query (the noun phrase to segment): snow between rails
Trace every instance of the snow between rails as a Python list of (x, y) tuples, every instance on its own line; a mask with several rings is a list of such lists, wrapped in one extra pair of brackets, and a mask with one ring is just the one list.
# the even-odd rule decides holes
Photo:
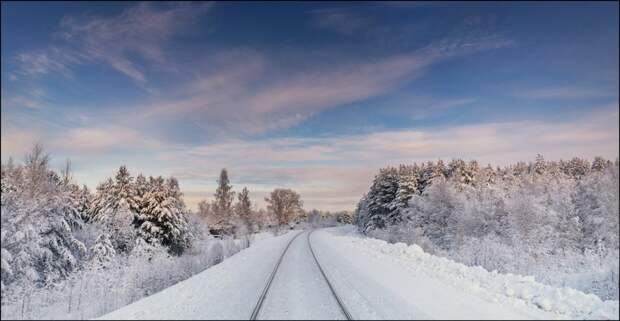
[(333, 242), (338, 242), (356, 251), (364, 252), (370, 255), (384, 259), (391, 259), (412, 273), (421, 274), (425, 276), (453, 286), (489, 301), (504, 305), (521, 306), (525, 303), (529, 307), (542, 310), (541, 316), (551, 314), (560, 319), (619, 319), (619, 301), (604, 301), (594, 294), (587, 294), (571, 288), (558, 288), (536, 282), (533, 276), (524, 276), (512, 274), (502, 274), (495, 271), (490, 272), (479, 266), (471, 267), (442, 257), (434, 256), (424, 252), (419, 246), (415, 245), (408, 246), (403, 243), (390, 244), (385, 241), (361, 236), (352, 226), (330, 229), (328, 233)]

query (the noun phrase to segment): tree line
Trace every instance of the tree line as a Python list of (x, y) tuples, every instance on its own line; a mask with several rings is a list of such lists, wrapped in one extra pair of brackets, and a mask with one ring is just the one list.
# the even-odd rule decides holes
[(480, 265), (491, 270), (534, 275), (541, 280), (563, 286), (570, 279), (561, 275), (578, 274), (584, 279), (574, 282), (575, 287), (598, 294), (604, 298), (618, 299), (618, 209), (619, 187), (618, 162), (595, 157), (592, 162), (578, 157), (565, 161), (547, 161), (539, 154), (533, 162), (521, 162), (503, 167), (481, 166), (474, 160), (467, 162), (457, 158), (446, 164), (442, 161), (383, 168), (375, 177), (368, 192), (359, 202), (356, 211), (356, 223), (362, 233), (379, 237), (392, 242), (416, 243), (429, 252), (447, 256), (468, 264)]
[[(246, 186), (238, 193), (234, 192), (226, 169), (222, 169), (217, 180), (218, 185), (212, 202), (203, 199), (198, 205), (198, 210), (197, 214), (206, 220), (211, 232), (215, 234), (240, 234), (257, 231), (267, 227), (288, 225), (290, 223), (304, 218), (303, 203), (299, 194), (291, 189), (275, 188), (265, 200), (268, 209), (255, 209), (249, 195), (249, 191)], [(237, 202), (233, 203), (236, 195)]]
[[(250, 191), (244, 187), (238, 194), (233, 189), (226, 169), (221, 170), (212, 202), (201, 201), (195, 213), (187, 208), (176, 177), (132, 175), (126, 166), (121, 166), (113, 177), (107, 178), (92, 191), (85, 185), (79, 185), (74, 181), (70, 160), (59, 172), (50, 168), (50, 158), (41, 145), (35, 145), (25, 158), (23, 163), (17, 163), (11, 158), (0, 167), (1, 207), (1, 254), (0, 274), (3, 311), (21, 310), (17, 316), (23, 317), (36, 310), (32, 301), (36, 294), (46, 305), (55, 300), (46, 300), (50, 292), (66, 288), (79, 289), (79, 297), (88, 296), (92, 301), (110, 291), (124, 291), (124, 296), (118, 300), (111, 298), (105, 300), (96, 310), (89, 310), (90, 317), (105, 312), (124, 301), (127, 303), (192, 275), (249, 245), (252, 233), (306, 221), (308, 217), (299, 194), (291, 189), (275, 188), (266, 199), (267, 209), (257, 209), (250, 197)], [(69, 293), (69, 312), (74, 307)], [(130, 282), (134, 286), (128, 287), (117, 282)], [(318, 212), (321, 219), (330, 213)], [(223, 241), (214, 242), (213, 234)], [(91, 282), (90, 289), (81, 284)], [(90, 309), (82, 304), (81, 309)]]

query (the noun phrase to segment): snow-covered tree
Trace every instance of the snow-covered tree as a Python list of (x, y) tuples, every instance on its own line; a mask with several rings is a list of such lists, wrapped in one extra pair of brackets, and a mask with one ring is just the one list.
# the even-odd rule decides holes
[(439, 248), (448, 248), (454, 243), (456, 227), (455, 225), (457, 213), (461, 212), (463, 203), (456, 191), (445, 179), (439, 177), (424, 191), (423, 200), (420, 207), (421, 209), (419, 221), (423, 222), (421, 226), (425, 226), (425, 235), (435, 243)]
[(116, 175), (115, 179), (115, 183), (113, 191), (115, 197), (115, 201), (114, 205), (116, 210), (122, 209), (132, 211), (130, 212), (137, 213), (139, 210), (139, 200), (137, 197), (134, 183), (133, 182), (133, 178), (130, 174), (126, 167), (127, 166), (122, 165)]
[(375, 178), (369, 192), (366, 197), (368, 210), (367, 218), (364, 227), (366, 231), (378, 228), (385, 228), (392, 220), (397, 221), (395, 218), (389, 216), (396, 210), (394, 201), (396, 198), (399, 185), (398, 170), (392, 167), (389, 167), (381, 170)]
[(140, 213), (144, 205), (145, 200), (144, 199), (146, 193), (149, 189), (148, 181), (147, 180), (145, 176), (141, 174), (139, 174), (136, 178), (134, 186), (135, 196), (136, 201), (137, 205), (136, 213)]
[(534, 165), (533, 166), (533, 172), (538, 175), (542, 175), (546, 173), (547, 169), (547, 164), (544, 159), (544, 158), (541, 154), (537, 154)]
[(145, 202), (141, 213), (137, 216), (136, 223), (140, 230), (140, 235), (146, 240), (150, 242), (157, 241), (163, 245), (168, 247), (172, 253), (180, 254), (189, 246), (190, 238), (188, 231), (187, 220), (185, 216), (185, 208), (181, 196), (177, 180), (171, 177), (165, 181), (161, 176), (152, 180), (150, 188), (145, 195)]
[(217, 181), (218, 187), (214, 196), (215, 198), (211, 208), (211, 213), (213, 217), (210, 221), (212, 227), (225, 230), (226, 231), (230, 231), (232, 227), (232, 219), (234, 214), (233, 205), (234, 193), (228, 177), (228, 173), (226, 169), (223, 168)]
[(288, 224), (299, 215), (302, 210), (303, 203), (298, 193), (290, 189), (274, 189), (271, 193), (269, 198), (265, 198), (265, 200), (268, 204), (268, 210), (274, 213), (278, 224), (280, 226)]
[(95, 243), (90, 250), (91, 260), (96, 267), (101, 268), (107, 268), (116, 256), (116, 252), (113, 245), (109, 234), (105, 233), (101, 233), (97, 238)]
[(391, 205), (392, 208), (401, 208), (406, 207), (409, 200), (412, 196), (419, 193), (417, 184), (419, 179), (419, 168), (415, 166), (400, 165), (398, 171), (398, 186), (396, 196)]
[(235, 207), (235, 213), (247, 230), (251, 230), (252, 223), (252, 206), (251, 201), (249, 197), (249, 191), (245, 186), (238, 195), (238, 201)]
[[(8, 180), (2, 193), (1, 224), (2, 229), (1, 238), (3, 256), (2, 265), (2, 284), (6, 285), (15, 282), (25, 282), (31, 284), (48, 285), (66, 277), (80, 266), (80, 260), (86, 253), (85, 245), (74, 237), (73, 231), (81, 225), (81, 218), (71, 198), (71, 191), (55, 173), (48, 168), (49, 156), (45, 154), (41, 145), (36, 145), (27, 156), (24, 166), (19, 169), (9, 165), (4, 171), (16, 171), (20, 173), (3, 172), (2, 180)], [(13, 182), (12, 178), (20, 178)]]
[(77, 194), (76, 199), (77, 203), (76, 205), (77, 209), (81, 216), (83, 221), (87, 221), (90, 217), (90, 209), (92, 205), (92, 195), (90, 191), (86, 185), (81, 186), (83, 187), (76, 191)]
[[(597, 156), (592, 163), (580, 158), (574, 158), (569, 161), (547, 161), (539, 154), (534, 162), (521, 162), (501, 168), (488, 166), (480, 170), (475, 162), (455, 159), (443, 170), (436, 164), (429, 162), (422, 166), (416, 186), (422, 195), (414, 193), (401, 211), (406, 219), (400, 222), (387, 219), (395, 214), (389, 208), (398, 207), (403, 181), (402, 169), (407, 165), (399, 167), (395, 198), (388, 197), (392, 189), (390, 167), (380, 170), (368, 192), (359, 202), (355, 212), (355, 223), (362, 232), (394, 242), (422, 243), (427, 251), (440, 253), (470, 264), (480, 264), (487, 268), (533, 275), (545, 279), (547, 270), (563, 273), (589, 273), (595, 270), (607, 280), (617, 280), (618, 266), (608, 264), (618, 257), (619, 193), (618, 164)], [(589, 290), (606, 297), (617, 298), (617, 284), (593, 277)], [(610, 272), (599, 272), (602, 266)]]

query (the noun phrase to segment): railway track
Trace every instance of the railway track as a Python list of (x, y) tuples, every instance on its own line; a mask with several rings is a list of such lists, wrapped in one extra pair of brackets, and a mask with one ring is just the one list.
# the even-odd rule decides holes
[(353, 320), (353, 319), (340, 298), (337, 294), (319, 262), (313, 249), (311, 244), (310, 237), (314, 230), (311, 230), (307, 235), (308, 241), (308, 245), (312, 254), (313, 258), (325, 280), (327, 284), (338, 304), (341, 310), (345, 316), (347, 320)]
[[(304, 232), (302, 231), (293, 237), (289, 242), (282, 253), (269, 277), (263, 290), (254, 308), (250, 317), (250, 320), (257, 320), (257, 319), (269, 290), (281, 264), (291, 244)], [(353, 320), (353, 319), (334, 289), (325, 272), (320, 264), (312, 247), (310, 237), (314, 230), (311, 230), (307, 235), (307, 241), (309, 248), (314, 260), (337, 303), (338, 303), (340, 309), (347, 320)]]

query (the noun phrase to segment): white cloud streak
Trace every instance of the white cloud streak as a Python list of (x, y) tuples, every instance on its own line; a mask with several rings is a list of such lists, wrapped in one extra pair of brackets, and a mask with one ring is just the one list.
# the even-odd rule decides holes
[(513, 93), (516, 97), (528, 99), (584, 99), (591, 98), (610, 97), (610, 94), (600, 90), (575, 87), (550, 87), (548, 88), (534, 89), (530, 90), (520, 91)]
[(369, 18), (358, 15), (346, 10), (336, 9), (331, 9), (327, 10), (311, 11), (311, 25), (319, 29), (323, 29), (337, 32), (346, 35), (352, 35), (356, 33), (366, 31), (372, 24)]
[(174, 69), (173, 64), (166, 56), (164, 48), (171, 36), (183, 28), (195, 18), (207, 11), (211, 3), (168, 5), (163, 8), (147, 3), (140, 3), (136, 6), (125, 10), (121, 14), (113, 16), (66, 16), (61, 21), (59, 35), (66, 41), (66, 45), (53, 47), (43, 50), (18, 54), (16, 59), (20, 66), (17, 74), (21, 76), (39, 76), (57, 71), (66, 76), (70, 76), (72, 67), (79, 64), (90, 63), (96, 61), (104, 63), (124, 74), (141, 86), (145, 87), (148, 80), (146, 65), (153, 69), (164, 68)]
[[(219, 65), (217, 70), (186, 86), (179, 98), (153, 102), (139, 107), (135, 114), (141, 122), (146, 119), (173, 119), (190, 115), (192, 120), (215, 127), (219, 127), (221, 131), (228, 132), (234, 127), (238, 133), (251, 134), (289, 127), (302, 121), (316, 112), (346, 104), (360, 101), (392, 91), (421, 75), (427, 67), (445, 60), (485, 50), (510, 46), (510, 41), (500, 37), (485, 37), (473, 39), (445, 39), (413, 52), (374, 59), (352, 59), (348, 62), (335, 65), (318, 64), (310, 72), (279, 70), (276, 62), (270, 61), (258, 52), (247, 51), (240, 55), (240, 59), (218, 60)], [(268, 76), (275, 74), (286, 74), (285, 78), (279, 79)]]

